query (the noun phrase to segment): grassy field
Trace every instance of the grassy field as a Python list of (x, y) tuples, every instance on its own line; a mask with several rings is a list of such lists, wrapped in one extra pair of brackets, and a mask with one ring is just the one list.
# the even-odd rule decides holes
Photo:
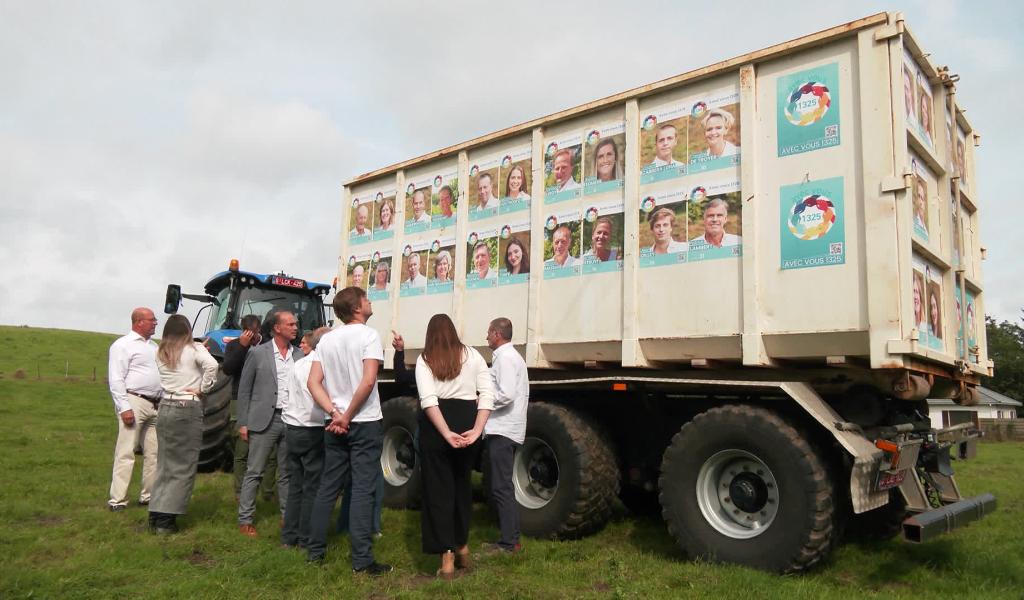
[[(347, 538), (334, 539), (324, 568), (305, 565), (303, 553), (279, 549), (275, 506), (262, 502), (258, 515), (259, 538), (251, 541), (237, 534), (235, 503), (229, 474), (200, 475), (183, 532), (165, 539), (146, 532), (146, 510), (132, 504), (126, 512), (109, 513), (105, 506), (116, 426), (105, 384), (85, 378), (66, 382), (62, 377), (13, 379), (13, 371), (45, 355), (61, 357), (68, 343), (80, 344), (79, 358), (105, 363), (105, 348), (112, 336), (0, 327), (0, 335), (14, 351), (0, 360), (0, 417), (7, 426), (0, 430), (0, 556), (0, 598), (351, 598), (431, 598), (440, 594), (460, 598), (660, 598), (687, 597), (800, 598), (967, 598), (1020, 597), (1024, 589), (1024, 474), (1022, 444), (983, 444), (976, 461), (960, 464), (960, 485), (967, 496), (990, 490), (1000, 499), (999, 510), (984, 521), (933, 542), (916, 546), (896, 541), (844, 545), (810, 575), (782, 577), (741, 568), (689, 562), (678, 550), (660, 520), (635, 518), (620, 508), (610, 525), (597, 535), (575, 542), (527, 540), (522, 556), (481, 558), (473, 572), (449, 584), (429, 577), (437, 561), (419, 552), (419, 515), (416, 511), (384, 511), (384, 537), (375, 545), (378, 559), (396, 564), (396, 572), (377, 581), (350, 574)], [(483, 505), (476, 506), (470, 547), (497, 536), (494, 520)]]

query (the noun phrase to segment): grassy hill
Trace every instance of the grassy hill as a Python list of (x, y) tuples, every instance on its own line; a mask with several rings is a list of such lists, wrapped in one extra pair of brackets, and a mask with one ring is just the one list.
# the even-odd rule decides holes
[(63, 378), (66, 370), (69, 377), (85, 380), (92, 380), (94, 368), (97, 381), (105, 381), (107, 370), (107, 355), (109, 346), (120, 335), (69, 330), (6, 326), (0, 326), (0, 344), (5, 350), (0, 356), (0, 378), (8, 379), (14, 378), (17, 371), (21, 370), (26, 378), (34, 379), (40, 377), (44, 379)]

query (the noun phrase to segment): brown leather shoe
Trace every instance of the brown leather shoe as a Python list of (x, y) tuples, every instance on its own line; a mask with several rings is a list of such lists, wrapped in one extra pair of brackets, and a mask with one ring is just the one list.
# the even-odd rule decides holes
[(255, 528), (252, 524), (244, 524), (239, 527), (240, 533), (248, 537), (254, 538), (258, 536), (257, 532)]

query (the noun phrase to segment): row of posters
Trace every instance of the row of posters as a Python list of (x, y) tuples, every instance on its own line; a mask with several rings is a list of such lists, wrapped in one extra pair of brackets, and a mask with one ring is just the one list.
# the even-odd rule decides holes
[(906, 119), (908, 129), (913, 131), (930, 147), (934, 147), (934, 119), (933, 110), (934, 102), (930, 83), (915, 61), (909, 54), (905, 53), (902, 72)]
[(948, 342), (952, 341), (955, 345), (955, 352), (958, 358), (967, 358), (973, 363), (978, 363), (978, 353), (970, 351), (977, 346), (976, 296), (971, 290), (964, 290), (957, 284), (954, 290), (955, 308), (953, 312), (957, 320), (955, 332), (956, 336), (955, 340), (947, 340), (947, 333), (952, 330), (943, 321), (943, 308), (942, 273), (937, 267), (915, 254), (912, 258), (912, 293), (914, 326), (918, 330), (919, 342), (928, 348), (943, 352), (949, 352)]

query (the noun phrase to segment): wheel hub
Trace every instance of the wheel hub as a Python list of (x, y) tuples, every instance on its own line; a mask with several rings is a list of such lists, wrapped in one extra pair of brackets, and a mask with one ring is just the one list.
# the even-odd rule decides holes
[(554, 451), (546, 442), (537, 438), (527, 438), (522, 446), (516, 451), (513, 463), (513, 481), (517, 502), (528, 509), (537, 509), (547, 505), (557, 492), (559, 477), (559, 466)]
[(412, 436), (409, 431), (402, 427), (395, 426), (390, 428), (385, 432), (380, 462), (385, 481), (391, 486), (398, 487), (407, 484), (414, 471), (416, 459)]
[(696, 487), (698, 505), (706, 521), (717, 531), (731, 538), (744, 539), (755, 537), (766, 531), (779, 512), (779, 492), (776, 480), (771, 470), (760, 458), (744, 450), (730, 449), (718, 452), (707, 459), (698, 473)]
[(768, 487), (760, 477), (744, 472), (734, 478), (729, 485), (729, 496), (736, 507), (745, 512), (752, 513), (759, 511), (765, 506), (768, 496)]

